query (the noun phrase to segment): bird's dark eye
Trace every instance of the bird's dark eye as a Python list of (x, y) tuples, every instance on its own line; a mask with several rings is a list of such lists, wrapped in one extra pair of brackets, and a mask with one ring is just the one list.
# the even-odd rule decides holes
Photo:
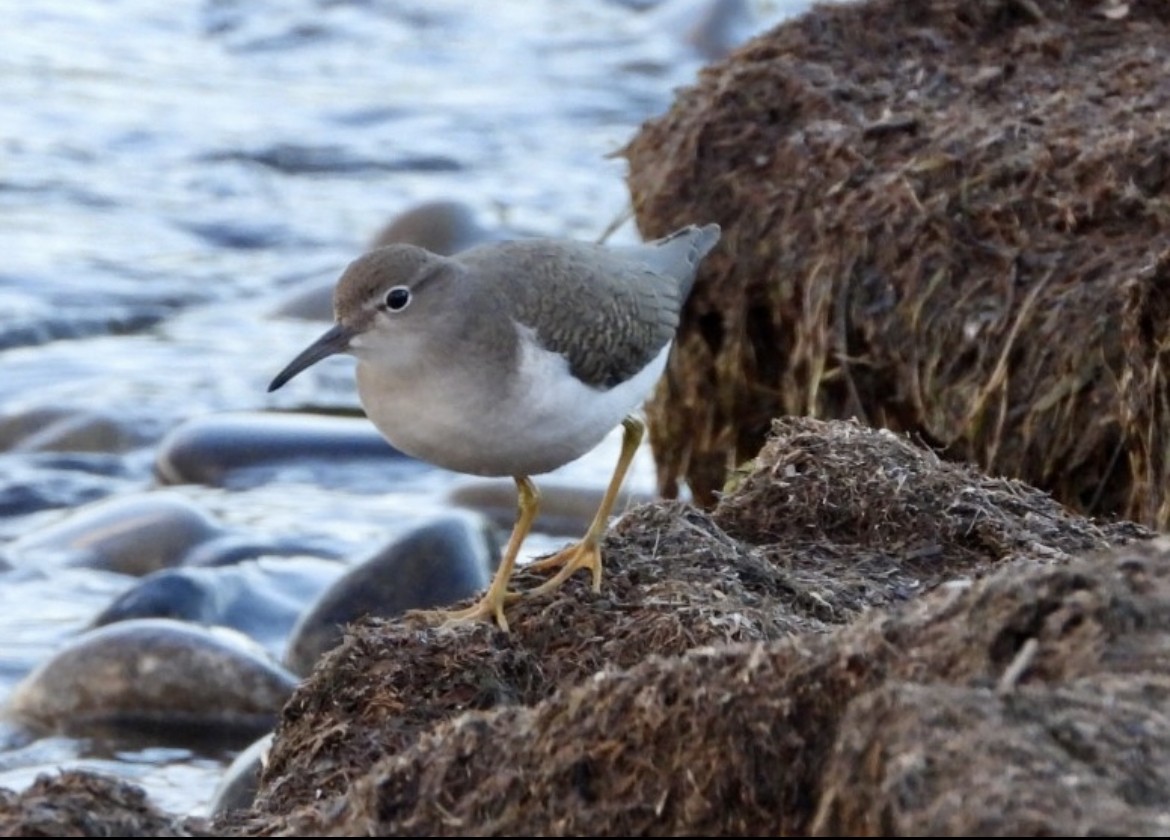
[(385, 301), (386, 307), (392, 311), (398, 311), (403, 309), (410, 303), (411, 297), (410, 289), (405, 286), (395, 286), (386, 292)]

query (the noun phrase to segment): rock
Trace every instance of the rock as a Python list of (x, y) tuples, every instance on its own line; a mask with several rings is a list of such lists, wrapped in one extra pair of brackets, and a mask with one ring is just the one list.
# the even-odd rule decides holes
[(294, 287), (269, 313), (271, 317), (321, 321), (331, 321), (333, 317), (333, 292), (336, 285), (336, 275), (331, 272), (328, 276), (317, 278)]
[(14, 412), (0, 416), (0, 451), (6, 451), (30, 436), (55, 423), (75, 416), (75, 412), (67, 408), (41, 406), (34, 408)]
[(397, 616), (407, 611), (450, 605), (486, 588), (499, 561), (499, 550), (492, 527), (487, 521), (477, 516), (467, 514), (443, 516), (409, 531), (345, 574), (302, 617), (293, 632), (286, 653), (285, 662), (295, 673), (308, 674), (322, 654), (340, 643), (346, 625), (363, 616)]
[(256, 741), (238, 754), (226, 770), (208, 808), (211, 817), (221, 817), (232, 811), (248, 808), (252, 805), (258, 785), (260, 773), (266, 761), (268, 752), (271, 746), (273, 735), (269, 733)]
[(276, 248), (286, 246), (298, 238), (290, 226), (284, 223), (256, 219), (246, 216), (239, 218), (208, 217), (201, 219), (177, 220), (177, 226), (204, 240), (209, 244), (218, 248), (253, 250)]
[(97, 452), (101, 453), (122, 452), (142, 442), (143, 436), (133, 432), (115, 418), (103, 412), (77, 409), (40, 407), (0, 417), (0, 451), (27, 452)]
[(171, 618), (202, 625), (230, 627), (251, 637), (279, 659), (289, 633), (306, 607), (347, 571), (339, 562), (307, 557), (255, 559), (228, 566), (166, 569), (148, 575), (135, 586), (121, 595), (94, 620), (93, 626), (101, 626), (138, 618)]
[(313, 557), (334, 560), (344, 557), (349, 551), (349, 547), (338, 540), (325, 536), (295, 534), (272, 537), (241, 532), (228, 534), (197, 546), (184, 556), (183, 565), (194, 567), (214, 567), (234, 565), (247, 560), (281, 557)]
[(94, 411), (76, 411), (56, 418), (39, 426), (36, 430), (14, 442), (10, 448), (11, 452), (81, 452), (114, 453), (127, 451), (142, 442), (144, 437), (127, 428), (112, 416)]
[(154, 470), (163, 484), (193, 483), (239, 489), (266, 483), (276, 478), (308, 478), (317, 482), (349, 487), (371, 478), (384, 483), (395, 479), (394, 471), (385, 469), (389, 463), (415, 462), (390, 446), (365, 418), (333, 417), (305, 414), (244, 412), (198, 417), (177, 427), (160, 443)]
[[(414, 244), (439, 254), (450, 255), (483, 242), (511, 238), (514, 234), (481, 226), (473, 210), (461, 202), (453, 200), (436, 200), (419, 204), (402, 212), (376, 235), (370, 245), (371, 249), (395, 243)], [(336, 276), (312, 281), (295, 290), (271, 312), (272, 316), (327, 321), (333, 320), (332, 292), (336, 284)]]
[(176, 493), (150, 492), (96, 502), (76, 510), (58, 521), (30, 533), (10, 544), (4, 555), (14, 564), (43, 568), (53, 566), (81, 566), (139, 576), (182, 563), (184, 556), (194, 548), (226, 533), (206, 513)]
[(514, 234), (498, 229), (487, 228), (480, 224), (474, 211), (468, 205), (456, 200), (434, 200), (421, 203), (401, 213), (379, 231), (369, 247), (373, 249), (396, 243), (412, 244), (442, 255), (451, 255), (485, 242), (513, 238)]
[(5, 717), (39, 732), (53, 732), (78, 736), (124, 732), (138, 736), (147, 730), (162, 738), (211, 738), (217, 742), (253, 738), (272, 727), (276, 714), (296, 683), (296, 678), (268, 658), (260, 648), (241, 634), (221, 628), (214, 631), (167, 619), (139, 619), (115, 624), (82, 634), (26, 677), (9, 696)]
[(712, 61), (724, 58), (736, 47), (748, 39), (758, 24), (747, 0), (667, 0), (648, 14), (649, 22), (656, 28), (663, 28), (693, 51), (697, 57), (705, 61)]
[(150, 803), (142, 789), (130, 783), (75, 769), (55, 776), (42, 775), (26, 790), (18, 794), (0, 788), (0, 837), (175, 837), (210, 836), (203, 820), (178, 817), (164, 813)]
[(1170, 36), (1170, 23), (1159, 4), (1110, 3), (1099, 6), (1040, 0), (1020, 4), (968, 0), (872, 1), (814, 7), (703, 70), (696, 86), (680, 91), (670, 112), (645, 124), (624, 151), (638, 228), (649, 239), (696, 220), (719, 222), (725, 234), (697, 278), (663, 382), (646, 410), (663, 494), (672, 495), (684, 479), (702, 505), (713, 504), (728, 470), (756, 453), (776, 416), (853, 417), (920, 438), (950, 458), (1031, 483), (1088, 516), (1133, 518), (1160, 529), (1170, 524), (1170, 382), (1163, 336), (1170, 332), (1170, 216), (1162, 212), (1166, 179), (1161, 162), (1170, 120), (1170, 92), (1161, 53)]
[[(569, 536), (579, 538), (585, 533), (599, 507), (605, 488), (538, 479), (540, 495), (540, 509), (533, 530), (546, 534)], [(446, 501), (453, 505), (470, 509), (488, 516), (501, 529), (510, 529), (515, 522), (518, 501), (515, 482), (507, 480), (471, 478), (459, 482), (446, 493)], [(619, 494), (614, 510), (618, 514), (635, 504), (651, 501), (653, 496), (623, 491)]]
[(142, 478), (123, 456), (105, 453), (32, 453), (21, 457), (0, 459), (0, 518), (17, 517), (48, 509), (79, 507), (119, 492), (140, 490)]

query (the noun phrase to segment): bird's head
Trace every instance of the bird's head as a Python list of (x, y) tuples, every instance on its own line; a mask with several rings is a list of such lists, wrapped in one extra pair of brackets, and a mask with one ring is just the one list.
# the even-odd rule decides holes
[(459, 263), (412, 245), (397, 244), (377, 249), (363, 255), (350, 264), (340, 278), (334, 293), (335, 324), (297, 356), (274, 378), (268, 388), (269, 392), (276, 390), (301, 372), (324, 358), (342, 353), (388, 365), (409, 363), (431, 339), (442, 333), (442, 321), (458, 311), (459, 301), (451, 292), (463, 269)]

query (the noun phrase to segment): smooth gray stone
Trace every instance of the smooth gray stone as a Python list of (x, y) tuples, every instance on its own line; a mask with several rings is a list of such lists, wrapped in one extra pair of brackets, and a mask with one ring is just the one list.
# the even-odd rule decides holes
[(333, 292), (337, 279), (331, 275), (324, 278), (319, 278), (299, 285), (292, 289), (285, 298), (276, 305), (269, 314), (273, 317), (318, 321), (330, 321), (333, 317)]
[(345, 473), (362, 466), (366, 471), (384, 469), (387, 463), (406, 461), (407, 457), (390, 446), (365, 418), (335, 417), (290, 413), (241, 412), (199, 417), (188, 421), (170, 432), (159, 445), (155, 463), (155, 475), (164, 484), (191, 483), (238, 489), (265, 483), (288, 471), (295, 471), (299, 477), (327, 478), (330, 470), (342, 469), (338, 477), (344, 486)]
[(238, 754), (225, 771), (209, 804), (209, 816), (218, 817), (232, 811), (248, 808), (253, 804), (259, 784), (259, 776), (266, 762), (274, 735), (270, 733), (258, 739)]
[(20, 411), (0, 417), (0, 451), (8, 450), (24, 439), (59, 421), (74, 416), (75, 412), (69, 409), (52, 407), (37, 407), (24, 411)]
[(759, 25), (747, 0), (670, 0), (654, 13), (660, 15), (664, 26), (672, 31), (701, 58), (707, 61), (722, 59), (747, 40)]
[(255, 643), (237, 632), (221, 628), (211, 630), (167, 619), (139, 619), (92, 630), (78, 637), (26, 677), (10, 695), (4, 716), (36, 731), (74, 735), (115, 734), (123, 730), (138, 738), (147, 730), (163, 741), (170, 737), (185, 740), (202, 734), (219, 742), (233, 737), (244, 741), (273, 728), (277, 713), (296, 685), (296, 678), (269, 658)]
[(468, 513), (446, 515), (422, 525), (396, 539), (336, 581), (301, 619), (293, 631), (286, 651), (285, 662), (296, 673), (307, 675), (321, 655), (340, 643), (344, 625), (364, 616), (392, 617), (414, 609), (424, 609), (449, 605), (483, 590), (488, 584), (501, 556), (493, 526), (483, 517)]
[[(450, 255), (484, 242), (509, 238), (515, 236), (507, 231), (486, 228), (479, 223), (474, 210), (461, 202), (453, 200), (436, 200), (419, 204), (402, 212), (376, 234), (369, 249), (396, 243), (414, 244), (443, 255)], [(295, 289), (272, 312), (272, 316), (310, 320), (329, 321), (333, 319), (333, 292), (337, 278), (331, 277), (313, 280)]]
[(458, 200), (434, 200), (419, 204), (399, 214), (377, 233), (373, 239), (370, 248), (377, 248), (396, 243), (413, 244), (438, 254), (451, 255), (483, 242), (511, 238), (510, 234), (500, 230), (488, 228), (480, 224), (473, 209)]
[(350, 553), (351, 547), (327, 536), (297, 535), (273, 538), (244, 533), (230, 533), (195, 547), (183, 557), (183, 565), (194, 567), (214, 567), (235, 565), (245, 561), (268, 557), (308, 557), (338, 560)]
[(182, 497), (168, 492), (151, 492), (99, 501), (80, 508), (58, 521), (32, 532), (10, 544), (4, 555), (15, 565), (58, 566), (80, 566), (138, 576), (180, 564), (187, 553), (200, 544), (220, 537), (226, 532), (204, 512)]
[[(591, 487), (548, 480), (536, 479), (540, 496), (540, 507), (532, 530), (550, 535), (578, 537), (583, 536), (599, 508), (605, 487)], [(448, 490), (445, 499), (451, 505), (476, 511), (488, 517), (501, 528), (510, 529), (516, 520), (518, 501), (516, 486), (512, 480), (474, 478), (461, 481)], [(613, 507), (616, 515), (632, 505), (654, 500), (650, 495), (621, 490)]]
[(229, 249), (252, 250), (274, 248), (290, 243), (297, 238), (290, 227), (285, 224), (254, 220), (246, 218), (226, 219), (222, 217), (203, 220), (181, 221), (177, 225), (215, 246)]
[(0, 519), (14, 518), (49, 509), (77, 508), (120, 492), (137, 490), (141, 485), (141, 478), (133, 473), (122, 456), (104, 453), (39, 453), (14, 457), (0, 457)]
[(347, 567), (339, 562), (306, 557), (252, 559), (232, 566), (167, 569), (149, 575), (116, 599), (93, 620), (96, 627), (139, 618), (169, 618), (204, 625), (229, 627), (248, 635), (278, 657), (290, 632), (300, 616), (328, 587), (345, 573)]
[[(216, 152), (206, 156), (205, 160), (216, 163), (239, 161), (266, 166), (278, 172), (289, 175), (344, 173), (356, 174), (379, 172), (455, 172), (464, 169), (462, 163), (444, 155), (403, 155), (396, 158), (367, 157), (352, 153), (347, 147), (339, 144), (312, 145), (296, 143), (277, 143), (270, 146), (253, 150)], [(292, 43), (300, 43), (304, 39), (298, 34)]]
[(45, 421), (36, 430), (17, 440), (10, 447), (11, 452), (79, 452), (112, 453), (125, 452), (142, 442), (143, 436), (134, 433), (109, 415), (93, 411), (77, 411)]

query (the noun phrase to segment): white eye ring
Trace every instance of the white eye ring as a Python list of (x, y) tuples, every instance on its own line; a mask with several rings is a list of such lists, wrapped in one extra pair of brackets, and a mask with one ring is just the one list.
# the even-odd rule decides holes
[(400, 311), (407, 307), (411, 301), (412, 297), (411, 290), (406, 286), (400, 285), (391, 288), (386, 293), (384, 299), (385, 307), (391, 311)]

